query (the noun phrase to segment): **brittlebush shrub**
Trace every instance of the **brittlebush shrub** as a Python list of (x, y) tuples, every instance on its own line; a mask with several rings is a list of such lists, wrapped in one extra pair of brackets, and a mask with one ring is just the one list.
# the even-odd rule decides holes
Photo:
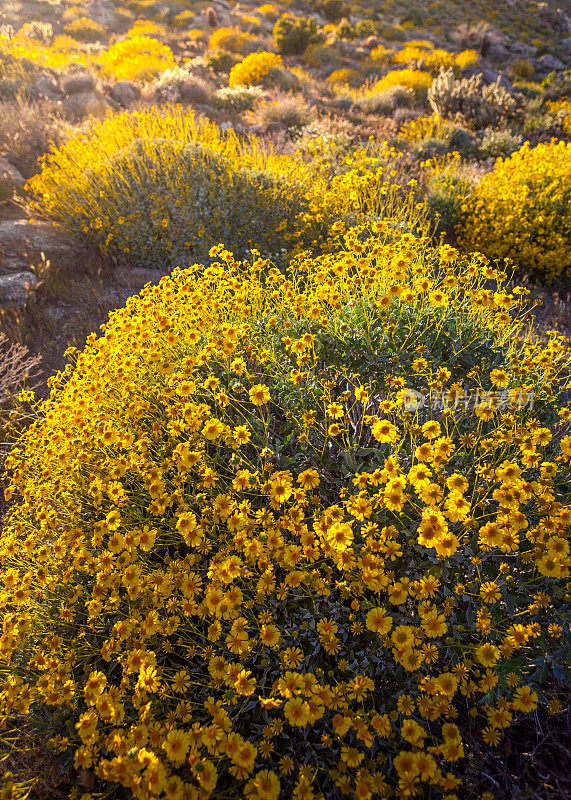
[(507, 159), (498, 159), (493, 171), (484, 177), (469, 200), (464, 206), (460, 240), (463, 247), (481, 251), (494, 260), (508, 258), (521, 270), (538, 274), (550, 279), (571, 274), (571, 241), (568, 234), (571, 229), (571, 143), (553, 140), (532, 149), (528, 143)]
[(114, 44), (99, 56), (98, 63), (106, 74), (120, 80), (148, 80), (159, 75), (168, 69), (173, 69), (176, 65), (173, 54), (169, 47), (149, 36), (136, 34)]
[[(100, 794), (120, 798), (369, 798), (453, 791), (469, 778), (468, 745), (472, 761), (481, 757), (512, 723), (551, 699), (537, 676), (560, 673), (568, 641), (564, 597), (569, 568), (571, 409), (561, 402), (563, 344), (557, 337), (537, 346), (522, 338), (512, 317), (521, 301), (484, 262), (410, 236), (388, 241), (383, 224), (348, 233), (337, 252), (316, 260), (300, 260), (289, 278), (264, 261), (241, 265), (221, 246), (211, 251), (216, 260), (207, 269), (178, 271), (113, 314), (99, 340), (93, 333), (83, 352), (52, 385), (52, 394), (9, 458), (13, 506), (0, 540), (3, 573), (0, 702), (4, 750), (22, 725), (38, 726), (54, 751), (73, 764)], [(437, 409), (443, 390), (458, 398), (459, 385), (482, 392), (475, 406), (463, 400), (447, 413)], [(413, 390), (431, 399), (411, 411)], [(493, 392), (501, 387), (507, 400), (494, 407)]]
[(47, 157), (40, 174), (32, 179), (28, 187), (35, 195), (37, 212), (48, 215), (67, 230), (82, 234), (106, 255), (135, 266), (167, 270), (206, 258), (211, 247), (224, 238), (243, 256), (252, 246), (277, 257), (282, 250), (319, 238), (319, 222), (307, 219), (309, 208), (303, 197), (304, 187), (292, 158), (279, 157), (253, 140), (243, 141), (232, 130), (224, 134), (214, 124), (194, 116), (192, 112), (174, 107), (116, 116), (94, 127), (88, 137), (77, 137)]
[[(88, 136), (80, 135), (46, 157), (41, 170), (28, 184), (34, 210), (98, 247), (104, 255), (134, 266), (167, 270), (205, 259), (213, 245), (224, 239), (241, 258), (253, 247), (283, 260), (302, 247), (318, 252), (329, 246), (331, 226), (339, 220), (346, 227), (367, 220), (392, 219), (396, 231), (425, 229), (426, 209), (417, 202), (410, 186), (401, 186), (393, 166), (400, 156), (384, 144), (359, 150), (333, 171), (305, 161), (299, 156), (278, 155), (254, 139), (240, 139), (233, 131), (222, 133), (215, 124), (196, 118), (192, 112), (174, 106), (118, 115), (93, 126)], [(252, 105), (260, 98), (249, 88), (245, 99)], [(219, 91), (237, 94), (238, 88)]]
[(427, 91), (432, 84), (432, 76), (428, 73), (421, 70), (411, 69), (392, 70), (376, 82), (371, 89), (371, 94), (375, 94), (383, 92), (396, 86), (403, 86), (412, 91), (418, 99), (426, 99)]
[(264, 51), (248, 55), (238, 64), (231, 68), (229, 79), (229, 87), (262, 85), (269, 77), (283, 66), (282, 57), (274, 53)]

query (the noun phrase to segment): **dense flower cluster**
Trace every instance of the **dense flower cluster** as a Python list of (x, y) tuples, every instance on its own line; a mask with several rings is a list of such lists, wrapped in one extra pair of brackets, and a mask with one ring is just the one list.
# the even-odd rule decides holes
[(497, 161), (494, 170), (483, 178), (463, 208), (464, 216), (460, 232), (460, 240), (463, 247), (481, 251), (491, 258), (497, 259), (510, 258), (518, 268), (542, 274), (549, 278), (571, 274), (571, 241), (569, 234), (571, 227), (571, 143), (553, 140), (533, 148), (526, 142), (520, 150), (506, 159)]
[(388, 222), (344, 234), (335, 252), (315, 260), (300, 257), (289, 278), (262, 259), (240, 265), (221, 245), (212, 249), (210, 266), (173, 273), (113, 314), (102, 337), (90, 336), (85, 350), (52, 384), (52, 395), (9, 459), (12, 481), (6, 496), (16, 499), (0, 542), (3, 566), (0, 707), (4, 743), (28, 719), (40, 720), (53, 748), (93, 778), (95, 794), (185, 800), (244, 796), (252, 800), (414, 797), (435, 789), (452, 800), (463, 781), (467, 741), (473, 753), (496, 744), (512, 721), (551, 700), (537, 682), (538, 672), (550, 670), (557, 676), (570, 639), (564, 598), (569, 571), (571, 408), (563, 402), (564, 343), (555, 335), (540, 347), (518, 335), (517, 313), (525, 290), (507, 291), (502, 276), (479, 257), (463, 258), (449, 246), (436, 247), (408, 233), (396, 240)]
[(163, 44), (155, 38), (140, 34), (136, 34), (115, 43), (98, 58), (98, 63), (104, 72), (120, 80), (127, 79), (146, 80), (176, 66), (173, 54), (169, 47)]
[(422, 70), (412, 69), (408, 69), (392, 70), (374, 84), (371, 91), (374, 93), (380, 93), (396, 86), (402, 86), (411, 90), (420, 96), (426, 96), (427, 89), (432, 85), (432, 78), (431, 74)]
[(244, 86), (262, 85), (271, 74), (282, 67), (283, 62), (281, 56), (267, 51), (257, 52), (247, 56), (239, 63), (232, 67), (229, 77), (229, 87)]

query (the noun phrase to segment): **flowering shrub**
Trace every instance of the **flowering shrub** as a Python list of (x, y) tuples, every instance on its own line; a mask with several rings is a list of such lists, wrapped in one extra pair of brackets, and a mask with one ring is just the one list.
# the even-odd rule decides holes
[(256, 47), (256, 38), (251, 34), (243, 32), (236, 28), (220, 28), (212, 33), (209, 40), (209, 48), (214, 51), (219, 49), (243, 55), (250, 53)]
[(118, 115), (94, 127), (88, 138), (76, 137), (48, 157), (40, 173), (28, 184), (37, 197), (36, 210), (50, 216), (70, 231), (80, 232), (107, 255), (136, 266), (170, 268), (206, 258), (210, 248), (226, 236), (238, 252), (244, 254), (252, 246), (267, 254), (279, 254), (283, 248), (295, 248), (296, 244), (312, 242), (318, 238), (318, 223), (302, 216), (310, 211), (304, 200), (302, 180), (292, 159), (277, 157), (253, 140), (245, 144), (232, 130), (223, 135), (213, 123), (196, 119), (193, 113), (173, 107), (163, 112), (156, 110)]
[(277, 49), (283, 55), (300, 55), (310, 45), (321, 41), (322, 37), (319, 32), (318, 26), (314, 18), (297, 17), (290, 14), (282, 14), (275, 24), (273, 30), (274, 41)]
[(0, 31), (0, 57), (4, 54), (24, 63), (31, 62), (36, 65), (56, 70), (61, 70), (73, 64), (87, 65), (88, 60), (81, 44), (68, 35), (55, 36), (49, 45), (36, 39), (28, 37), (20, 33), (11, 38), (6, 37)]
[(274, 53), (264, 51), (248, 55), (238, 64), (232, 67), (229, 77), (229, 87), (261, 85), (268, 79), (270, 75), (281, 68), (283, 64), (281, 57)]
[[(3, 749), (23, 724), (40, 725), (52, 748), (90, 779), (96, 794), (150, 798), (338, 798), (411, 797), (438, 790), (450, 799), (467, 778), (467, 747), (474, 764), (519, 717), (548, 702), (553, 713), (561, 708), (537, 680), (542, 671), (560, 674), (569, 637), (564, 596), (569, 567), (571, 408), (561, 401), (564, 346), (557, 336), (538, 346), (520, 337), (512, 316), (522, 301), (481, 258), (462, 258), (450, 247), (433, 248), (408, 233), (395, 243), (382, 224), (349, 232), (335, 253), (316, 260), (300, 259), (289, 278), (262, 260), (241, 265), (220, 245), (208, 269), (178, 271), (113, 314), (102, 337), (90, 336), (85, 350), (53, 385), (51, 397), (8, 460), (13, 480), (6, 494), (15, 500), (0, 541), (3, 569), (0, 704)], [(443, 411), (435, 407), (443, 389), (458, 400), (461, 386), (487, 392), (482, 400)], [(411, 411), (406, 398), (414, 388), (432, 400)], [(513, 404), (494, 406), (493, 391), (501, 387)], [(534, 409), (515, 400), (534, 390)]]
[(392, 70), (372, 85), (371, 93), (378, 93), (383, 92), (395, 86), (402, 86), (411, 90), (419, 97), (426, 97), (427, 89), (432, 85), (432, 76), (428, 73), (421, 70), (411, 69)]
[(476, 50), (468, 49), (457, 54), (455, 58), (455, 64), (460, 70), (464, 70), (471, 67), (476, 65), (479, 60), (479, 56)]
[(120, 80), (148, 80), (159, 75), (168, 69), (172, 69), (176, 66), (173, 54), (169, 47), (163, 44), (156, 39), (145, 35), (136, 34), (114, 44), (106, 51), (101, 54), (97, 60), (104, 72)]
[[(277, 156), (270, 148), (261, 146), (255, 138), (244, 142), (232, 131), (222, 134), (215, 124), (196, 120), (192, 112), (176, 108), (121, 114), (94, 126), (88, 137), (78, 136), (47, 157), (40, 173), (29, 182), (35, 211), (56, 221), (68, 231), (82, 234), (105, 254), (135, 266), (172, 269), (206, 257), (211, 246), (224, 237), (240, 256), (253, 247), (277, 258), (287, 258), (300, 247), (311, 247), (315, 252), (328, 246), (329, 230), (337, 220), (348, 226), (367, 220), (394, 219), (395, 229), (425, 230), (426, 210), (417, 204), (412, 187), (401, 187), (394, 166), (401, 156), (384, 144), (355, 151), (336, 171), (320, 169), (319, 163), (304, 162), (300, 156)], [(301, 101), (284, 99), (272, 110), (299, 127), (312, 118), (313, 110)], [(257, 104), (260, 90), (255, 87), (219, 90), (214, 99), (227, 107), (235, 102)]]
[(455, 64), (455, 58), (454, 54), (442, 49), (426, 48), (409, 44), (394, 55), (392, 59), (394, 63), (407, 65), (413, 68), (432, 70), (436, 74), (441, 68), (444, 69), (451, 67)]
[(357, 70), (349, 68), (344, 68), (336, 70), (327, 77), (327, 82), (334, 85), (341, 85), (358, 86), (364, 81), (361, 75)]
[(453, 127), (438, 116), (439, 115), (432, 115), (422, 116), (405, 122), (400, 128), (399, 135), (407, 139), (412, 142), (418, 142), (429, 139), (438, 139), (445, 140), (449, 139), (453, 131)]
[(531, 149), (527, 141), (520, 150), (504, 160), (498, 160), (493, 171), (484, 177), (465, 205), (460, 238), (463, 247), (479, 250), (494, 259), (510, 258), (518, 268), (543, 274), (549, 279), (558, 276), (571, 274), (571, 242), (569, 238), (571, 227), (571, 143), (553, 140)]
[(76, 40), (90, 42), (95, 41), (104, 36), (106, 32), (104, 27), (90, 18), (83, 16), (71, 21), (65, 25), (64, 29), (67, 34)]

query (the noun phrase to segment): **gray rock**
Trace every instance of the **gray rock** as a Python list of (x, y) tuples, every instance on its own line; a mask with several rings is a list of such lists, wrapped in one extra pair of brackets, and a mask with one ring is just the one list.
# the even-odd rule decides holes
[(49, 99), (53, 100), (62, 97), (62, 90), (58, 82), (53, 75), (47, 72), (40, 72), (34, 79), (31, 89), (32, 96), (37, 99)]
[(502, 44), (491, 44), (486, 53), (486, 57), (492, 61), (497, 62), (502, 62), (510, 57), (510, 51), (507, 47)]
[(537, 47), (521, 42), (516, 43), (509, 44), (509, 50), (511, 55), (519, 58), (523, 58), (527, 59), (533, 57), (537, 51)]
[(67, 107), (77, 119), (82, 119), (89, 116), (92, 116), (98, 119), (103, 119), (110, 108), (109, 104), (103, 96), (97, 92), (79, 92), (66, 98), (65, 103)]
[(500, 85), (507, 91), (513, 92), (514, 89), (510, 81), (502, 74), (492, 69), (485, 67), (480, 67), (477, 71), (477, 73), (482, 75), (482, 79), (484, 83), (489, 84), (495, 83), (499, 77)]
[(19, 171), (3, 157), (0, 157), (0, 202), (11, 199), (15, 189), (23, 189), (26, 183), (25, 179)]
[(128, 80), (122, 80), (117, 83), (111, 88), (110, 93), (111, 97), (123, 107), (126, 108), (136, 102), (140, 98), (141, 92), (139, 87), (135, 82)]
[(80, 270), (86, 261), (86, 248), (81, 242), (55, 227), (51, 224), (46, 222), (33, 223), (25, 219), (18, 220), (8, 220), (0, 222), (0, 268), (3, 273), (9, 272), (16, 273), (29, 270), (30, 264), (40, 261), (42, 252), (46, 260), (56, 267), (70, 267)]
[(571, 54), (571, 36), (564, 38), (561, 42), (561, 43)]
[(95, 91), (95, 77), (89, 73), (83, 72), (69, 75), (63, 78), (62, 83), (63, 90), (66, 95), (70, 95), (80, 93), (87, 93)]
[(537, 61), (541, 68), (550, 71), (557, 71), (564, 70), (565, 66), (563, 62), (558, 58), (552, 55), (548, 54), (543, 54)]
[(87, 14), (97, 23), (105, 27), (112, 27), (116, 22), (118, 18), (117, 12), (113, 3), (111, 0), (93, 0), (87, 4)]
[(0, 276), (0, 307), (5, 308), (24, 308), (29, 298), (35, 291), (38, 281), (36, 276), (32, 272), (26, 271)]

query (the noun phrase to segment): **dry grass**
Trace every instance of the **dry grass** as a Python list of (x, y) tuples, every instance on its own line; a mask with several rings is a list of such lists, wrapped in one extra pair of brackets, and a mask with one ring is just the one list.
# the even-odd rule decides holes
[(5, 156), (27, 179), (38, 171), (38, 161), (49, 149), (52, 144), (58, 145), (70, 134), (71, 126), (65, 122), (59, 109), (56, 104), (48, 101), (29, 102), (22, 99), (0, 101), (0, 155)]

